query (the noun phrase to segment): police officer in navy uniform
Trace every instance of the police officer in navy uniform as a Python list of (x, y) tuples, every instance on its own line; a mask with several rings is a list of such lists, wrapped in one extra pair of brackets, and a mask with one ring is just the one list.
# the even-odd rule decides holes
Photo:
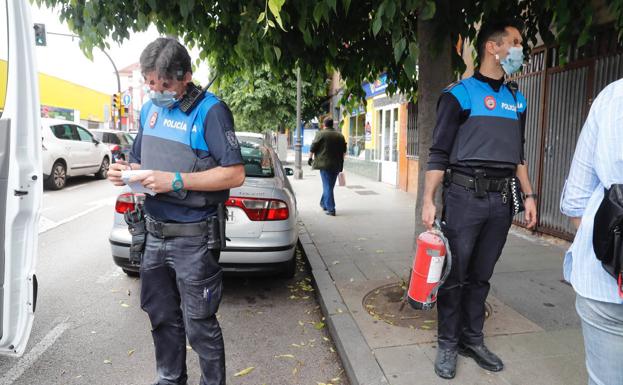
[(149, 315), (155, 349), (158, 385), (187, 384), (186, 353), (186, 337), (199, 358), (201, 373), (200, 385), (225, 385), (225, 361), (223, 337), (216, 316), (222, 293), (222, 271), (218, 264), (221, 245), (216, 208), (227, 200), (230, 188), (242, 185), (245, 177), (242, 157), (235, 135), (232, 115), (226, 104), (209, 92), (195, 99), (195, 105), (189, 109), (193, 89), (191, 62), (188, 52), (177, 40), (170, 38), (158, 38), (146, 47), (140, 56), (140, 65), (150, 99), (142, 108), (140, 116), (140, 128), (133, 146), (129, 163), (121, 162), (112, 166), (108, 177), (115, 185), (123, 185), (121, 174), (123, 170), (147, 170), (143, 174), (133, 177), (130, 182), (137, 181), (155, 192), (153, 196), (147, 195), (144, 205), (147, 232), (144, 252), (140, 268), (141, 282), (141, 306)]
[(438, 293), (438, 349), (434, 368), (438, 376), (449, 379), (454, 377), (456, 372), (457, 353), (471, 357), (482, 367), (490, 371), (501, 371), (504, 363), (484, 345), (482, 332), (485, 314), (485, 301), (490, 288), (489, 280), (505, 243), (512, 220), (511, 205), (511, 178), (516, 176), (524, 193), (525, 217), (529, 227), (536, 225), (536, 205), (524, 155), (526, 100), (513, 84), (504, 82), (504, 76), (518, 71), (523, 63), (521, 26), (513, 21), (483, 23), (476, 41), (480, 66), (473, 76), (462, 80), (445, 89), (440, 98), (424, 189), (422, 220), (428, 231), (432, 228), (436, 213), (434, 198), (437, 187), (444, 181), (442, 229), (448, 239), (453, 259), (450, 275)]

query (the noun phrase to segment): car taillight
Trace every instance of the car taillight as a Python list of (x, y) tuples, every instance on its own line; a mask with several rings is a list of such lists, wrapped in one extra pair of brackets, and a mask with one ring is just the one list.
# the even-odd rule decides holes
[(135, 209), (136, 204), (142, 204), (145, 198), (144, 194), (138, 193), (123, 193), (118, 196), (115, 206), (115, 209), (117, 213), (123, 214), (127, 211), (131, 211)]
[(109, 148), (111, 152), (120, 151), (120, 146), (118, 145), (109, 145)]
[(273, 199), (250, 198), (234, 197), (230, 197), (226, 203), (226, 206), (231, 207), (237, 207), (243, 210), (247, 215), (251, 221), (262, 221), (285, 220), (289, 218), (289, 210), (287, 205), (284, 201)]

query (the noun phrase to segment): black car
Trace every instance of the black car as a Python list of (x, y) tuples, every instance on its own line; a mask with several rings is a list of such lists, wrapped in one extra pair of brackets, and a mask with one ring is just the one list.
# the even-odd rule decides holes
[(90, 131), (98, 140), (108, 145), (112, 154), (113, 162), (120, 160), (128, 160), (134, 138), (129, 133), (121, 131), (105, 130), (98, 130), (94, 129)]

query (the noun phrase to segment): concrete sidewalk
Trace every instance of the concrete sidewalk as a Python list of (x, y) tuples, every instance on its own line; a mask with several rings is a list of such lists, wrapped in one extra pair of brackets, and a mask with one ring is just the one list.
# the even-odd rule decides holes
[(456, 379), (449, 381), (440, 379), (434, 372), (433, 363), (436, 352), (436, 325), (434, 314), (428, 314), (430, 326), (412, 327), (397, 326), (391, 319), (419, 318), (403, 315), (418, 313), (408, 307), (395, 314), (375, 314), (369, 301), (385, 287), (407, 280), (412, 259), (415, 219), (415, 201), (413, 196), (385, 184), (352, 174), (347, 174), (347, 187), (335, 187), (337, 217), (328, 217), (318, 205), (322, 190), (319, 172), (305, 166), (303, 180), (290, 179), (296, 192), (301, 223), (301, 242), (312, 268), (319, 299), (351, 384), (374, 385), (452, 384), (583, 385), (587, 383), (580, 323), (574, 309), (574, 293), (572, 288), (562, 281), (562, 256), (566, 246), (546, 242), (520, 229), (512, 230), (492, 280), (492, 287), (488, 300), (491, 314), (485, 323), (486, 344), (504, 360), (507, 367), (500, 373), (487, 372), (476, 365), (473, 360), (459, 356)]

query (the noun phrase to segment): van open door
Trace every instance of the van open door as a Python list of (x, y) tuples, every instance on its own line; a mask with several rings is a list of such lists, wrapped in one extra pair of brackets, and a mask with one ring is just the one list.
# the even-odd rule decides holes
[[(0, 222), (0, 327), (0, 354), (23, 355), (32, 327), (37, 295), (37, 283), (34, 271), (37, 250), (39, 211), (42, 195), (41, 148), (39, 91), (34, 48), (34, 31), (30, 16), (30, 3), (26, 0), (0, 0), (0, 24), (4, 30), (0, 32), (5, 51), (8, 42), (5, 103), (0, 119)], [(2, 78), (0, 88), (6, 82)], [(6, 17), (6, 24), (1, 21)]]

